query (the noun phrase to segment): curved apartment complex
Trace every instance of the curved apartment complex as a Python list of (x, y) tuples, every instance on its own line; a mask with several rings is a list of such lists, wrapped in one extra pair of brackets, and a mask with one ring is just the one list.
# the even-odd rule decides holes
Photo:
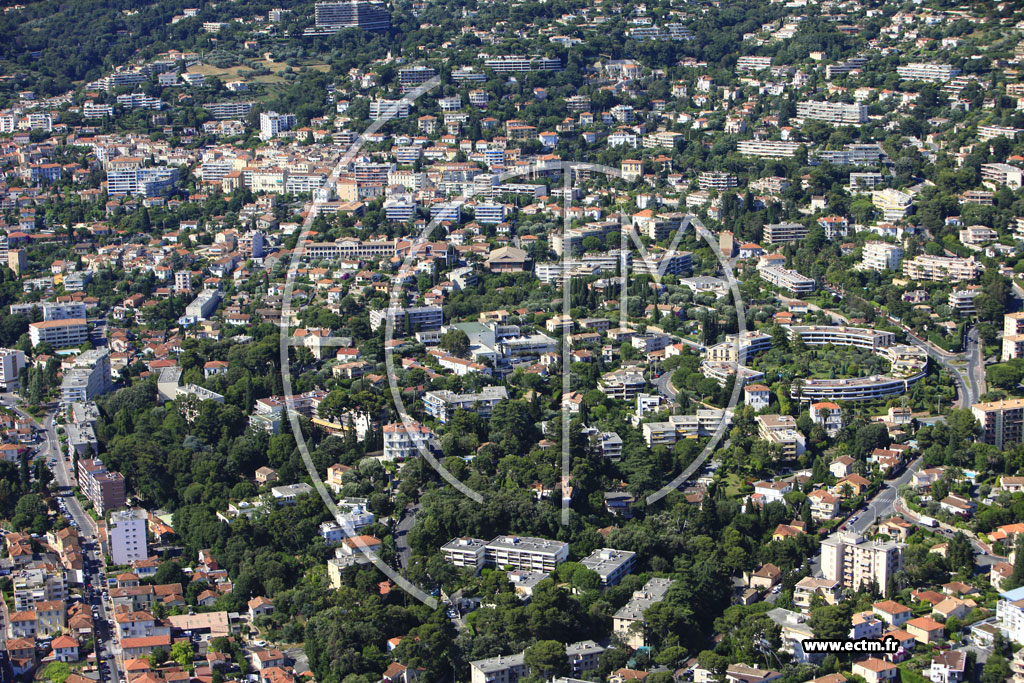
[[(913, 385), (925, 376), (928, 360), (925, 352), (913, 346), (897, 344), (895, 333), (875, 329), (843, 326), (787, 326), (787, 332), (791, 340), (798, 337), (808, 346), (851, 346), (871, 351), (887, 360), (891, 366), (890, 373), (858, 378), (824, 379), (805, 379), (793, 390), (793, 397), (803, 402), (875, 400), (906, 393)], [(764, 374), (735, 362), (735, 345), (731, 340), (707, 349), (700, 367), (702, 374), (724, 385), (728, 377), (738, 372), (738, 380), (744, 384), (762, 379)], [(741, 361), (745, 362), (755, 355), (771, 346), (771, 338), (764, 334), (744, 332), (748, 344), (741, 344)], [(749, 343), (754, 339), (758, 340), (756, 344)]]

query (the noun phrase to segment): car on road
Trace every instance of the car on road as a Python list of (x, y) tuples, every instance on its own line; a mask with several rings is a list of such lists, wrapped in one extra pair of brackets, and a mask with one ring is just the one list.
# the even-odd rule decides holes
[(851, 523), (856, 522), (859, 518), (859, 516), (857, 515), (853, 515), (848, 521)]

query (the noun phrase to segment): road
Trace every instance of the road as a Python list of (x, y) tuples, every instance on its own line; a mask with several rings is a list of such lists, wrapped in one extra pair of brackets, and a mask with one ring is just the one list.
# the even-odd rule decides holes
[[(105, 669), (101, 669), (99, 682), (109, 681), (115, 683), (121, 675), (114, 657), (114, 644), (112, 640), (112, 607), (105, 604), (102, 598), (105, 575), (105, 560), (96, 542), (96, 525), (73, 495), (61, 497), (67, 511), (79, 529), (85, 559), (83, 596), (92, 611), (94, 619), (95, 643), (98, 664), (105, 662)], [(17, 407), (17, 395), (10, 393), (0, 393), (0, 405), (11, 408), (21, 416), (30, 420), (36, 428), (44, 431), (45, 441), (39, 446), (38, 455), (55, 462), (50, 466), (57, 484), (62, 487), (72, 487), (76, 484), (71, 467), (60, 449), (60, 443), (56, 433), (55, 410), (48, 412), (42, 423), (29, 414)]]
[(848, 318), (842, 315), (820, 307), (814, 304), (798, 299), (787, 297), (776, 293), (775, 298), (781, 303), (787, 305), (798, 305), (806, 307), (810, 311), (820, 311), (829, 316), (833, 323), (840, 323), (846, 325), (850, 322)]
[[(33, 416), (25, 412), (16, 406), (16, 395), (11, 393), (1, 393), (0, 398), (0, 404), (13, 409), (21, 416), (30, 420), (36, 428), (44, 431), (46, 441), (40, 445), (38, 454), (48, 461), (52, 458), (56, 461), (51, 467), (58, 486), (65, 487), (75, 486), (75, 479), (71, 470), (71, 466), (60, 449), (60, 443), (56, 433), (55, 412), (49, 412), (41, 424)], [(94, 536), (96, 531), (94, 522), (82, 507), (79, 501), (72, 494), (63, 498), (68, 512), (84, 536)]]
[(957, 394), (956, 405), (961, 408), (967, 408), (977, 401), (979, 394), (974, 393), (976, 388), (972, 382), (965, 378), (961, 369), (950, 362), (956, 355), (942, 352), (924, 341), (908, 330), (904, 328), (909, 343), (923, 350), (937, 363), (952, 376), (957, 386)]
[(967, 333), (967, 346), (966, 351), (968, 380), (974, 395), (974, 403), (986, 392), (983, 347), (976, 327), (971, 327)]
[(672, 372), (665, 372), (656, 379), (654, 383), (659, 394), (667, 399), (671, 402), (674, 401), (678, 391), (671, 382)]
[(899, 487), (903, 486), (909, 483), (913, 474), (921, 466), (921, 459), (917, 458), (908, 465), (903, 473), (894, 480), (883, 483), (883, 486), (867, 505), (864, 512), (857, 514), (858, 518), (855, 522), (847, 524), (847, 529), (859, 534), (865, 533), (871, 525), (880, 519), (884, 521), (894, 514)]
[(420, 507), (419, 502), (406, 508), (403, 513), (396, 527), (395, 534), (395, 542), (397, 558), (401, 569), (406, 569), (411, 555), (411, 551), (407, 541), (407, 534), (413, 527), (415, 523), (415, 519)]

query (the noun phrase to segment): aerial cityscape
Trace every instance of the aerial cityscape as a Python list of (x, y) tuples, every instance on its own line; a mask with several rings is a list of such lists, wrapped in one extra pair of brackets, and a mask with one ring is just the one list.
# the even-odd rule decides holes
[(1024, 683), (1024, 3), (838, 0), (328, 0), (315, 2), (14, 0), (0, 18), (0, 683)]

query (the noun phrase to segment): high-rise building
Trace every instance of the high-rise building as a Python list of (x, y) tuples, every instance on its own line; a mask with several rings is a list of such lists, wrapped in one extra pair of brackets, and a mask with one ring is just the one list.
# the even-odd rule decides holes
[(281, 133), (294, 127), (296, 123), (296, 117), (292, 114), (283, 114), (273, 111), (260, 113), (260, 138), (263, 140), (269, 140)]
[(107, 527), (110, 551), (114, 564), (121, 565), (126, 565), (136, 560), (144, 560), (148, 558), (146, 530), (147, 515), (145, 510), (138, 508), (116, 511), (112, 513)]
[(78, 463), (78, 481), (82, 494), (91, 501), (97, 514), (104, 515), (109, 511), (124, 506), (126, 499), (126, 486), (124, 477), (118, 472), (108, 472), (100, 459), (79, 458)]
[(369, 2), (362, 0), (356, 0), (351, 2), (320, 2), (315, 4), (315, 19), (317, 28), (336, 31), (345, 28), (358, 28), (369, 31), (386, 30), (391, 26), (391, 18), (383, 3)]
[(902, 568), (902, 550), (905, 544), (889, 542), (868, 541), (861, 535), (845, 532), (841, 532), (830, 536), (821, 542), (821, 561), (822, 571), (826, 579), (840, 581), (844, 587), (856, 590), (874, 583), (883, 597), (888, 595), (889, 579)]
[(64, 374), (61, 385), (62, 398), (65, 402), (88, 401), (112, 389), (111, 369), (109, 353), (106, 348), (86, 350), (74, 359), (72, 368)]
[(22, 351), (3, 348), (0, 348), (0, 387), (5, 391), (12, 389), (17, 388), (21, 371), (26, 367), (25, 356)]
[(1007, 444), (1021, 441), (1024, 427), (1024, 399), (1009, 399), (1005, 400), (973, 404), (972, 411), (982, 428), (981, 441), (995, 446), (1001, 449)]

